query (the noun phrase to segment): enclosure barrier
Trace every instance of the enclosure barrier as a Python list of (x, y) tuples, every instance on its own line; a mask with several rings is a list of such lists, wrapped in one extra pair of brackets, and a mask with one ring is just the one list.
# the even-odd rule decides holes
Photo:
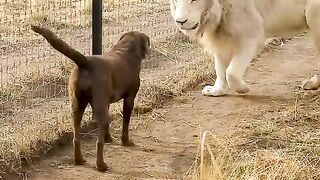
[[(171, 18), (168, 0), (96, 0), (92, 1), (84, 0), (0, 0), (0, 111), (0, 177), (3, 166), (12, 168), (19, 167), (22, 159), (28, 160), (34, 151), (49, 148), (51, 142), (65, 133), (71, 131), (69, 101), (67, 95), (67, 85), (70, 71), (74, 65), (69, 59), (52, 48), (44, 38), (30, 30), (30, 24), (39, 25), (50, 29), (75, 49), (86, 55), (107, 53), (124, 33), (132, 30), (145, 32), (151, 38), (151, 55), (142, 62), (141, 85), (136, 101), (136, 108), (149, 110), (164, 99), (179, 93), (190, 85), (211, 74), (203, 70), (210, 68), (200, 49), (187, 40), (176, 35), (176, 28)], [(111, 106), (111, 113), (121, 115), (121, 102)], [(84, 119), (91, 120), (90, 106), (88, 107)]]
[[(30, 30), (30, 25), (35, 24), (47, 27), (56, 33), (74, 48), (85, 54), (100, 54), (107, 51), (118, 39), (122, 33), (132, 30), (144, 31), (152, 38), (153, 42), (164, 40), (165, 38), (174, 34), (175, 30), (170, 18), (168, 1), (162, 0), (158, 1), (148, 0), (128, 0), (124, 1), (114, 0), (96, 0), (92, 2), (93, 10), (98, 10), (91, 13), (91, 1), (87, 0), (20, 0), (16, 1), (6, 0), (0, 0), (0, 55), (1, 59), (0, 66), (0, 115), (2, 119), (2, 125), (5, 126), (15, 122), (16, 117), (20, 112), (29, 110), (33, 111), (33, 107), (38, 107), (56, 100), (65, 102), (67, 93), (66, 86), (68, 75), (73, 64), (61, 54), (53, 49), (44, 39)], [(53, 110), (51, 107), (49, 111), (54, 111), (59, 112), (60, 108)], [(99, 13), (99, 10), (103, 10), (103, 14)], [(47, 113), (47, 111), (43, 111), (41, 115)], [(103, 46), (100, 45), (103, 39)], [(66, 104), (62, 103), (61, 108)]]

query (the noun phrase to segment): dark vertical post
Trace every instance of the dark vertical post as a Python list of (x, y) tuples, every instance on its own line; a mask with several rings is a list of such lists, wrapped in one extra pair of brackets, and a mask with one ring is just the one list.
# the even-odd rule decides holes
[(101, 55), (102, 53), (102, 0), (92, 0), (92, 54), (95, 55)]

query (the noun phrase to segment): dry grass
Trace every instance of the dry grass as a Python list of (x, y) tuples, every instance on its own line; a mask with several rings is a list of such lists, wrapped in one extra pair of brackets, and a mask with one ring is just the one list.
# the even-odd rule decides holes
[[(272, 112), (272, 118), (268, 119), (257, 119), (253, 118), (243, 122), (241, 131), (227, 138), (216, 137), (212, 132), (203, 132), (200, 140), (199, 151), (196, 162), (193, 167), (187, 174), (186, 179), (195, 179), (199, 180), (210, 179), (231, 179), (245, 179), (243, 180), (268, 179), (272, 180), (279, 179), (320, 179), (320, 162), (319, 155), (320, 151), (319, 112), (320, 105), (318, 100), (312, 101), (320, 98), (317, 94), (313, 100), (305, 98), (299, 100), (297, 105), (294, 103), (285, 105), (285, 110), (278, 112)], [(295, 109), (299, 110), (298, 114)], [(271, 112), (264, 112), (267, 114)]]

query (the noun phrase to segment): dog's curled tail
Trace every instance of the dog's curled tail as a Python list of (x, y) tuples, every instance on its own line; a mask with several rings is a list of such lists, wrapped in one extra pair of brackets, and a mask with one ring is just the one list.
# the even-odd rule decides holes
[(89, 68), (89, 65), (87, 60), (85, 56), (71, 47), (65, 42), (54, 34), (53, 32), (45, 28), (44, 28), (37, 26), (31, 25), (31, 29), (35, 32), (43, 36), (50, 44), (50, 45), (63, 54), (72, 60), (78, 67), (83, 68)]

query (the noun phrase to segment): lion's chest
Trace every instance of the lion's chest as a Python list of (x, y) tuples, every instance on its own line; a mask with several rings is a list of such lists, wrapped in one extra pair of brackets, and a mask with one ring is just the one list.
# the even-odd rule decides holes
[[(212, 32), (208, 31), (203, 32), (203, 36), (200, 40), (201, 45), (203, 46), (205, 51), (211, 55), (213, 58), (214, 56), (225, 57), (222, 59), (229, 60), (230, 60), (233, 55), (234, 55), (238, 48), (239, 42), (230, 35), (226, 34), (216, 34)], [(225, 62), (228, 63), (230, 62)]]

